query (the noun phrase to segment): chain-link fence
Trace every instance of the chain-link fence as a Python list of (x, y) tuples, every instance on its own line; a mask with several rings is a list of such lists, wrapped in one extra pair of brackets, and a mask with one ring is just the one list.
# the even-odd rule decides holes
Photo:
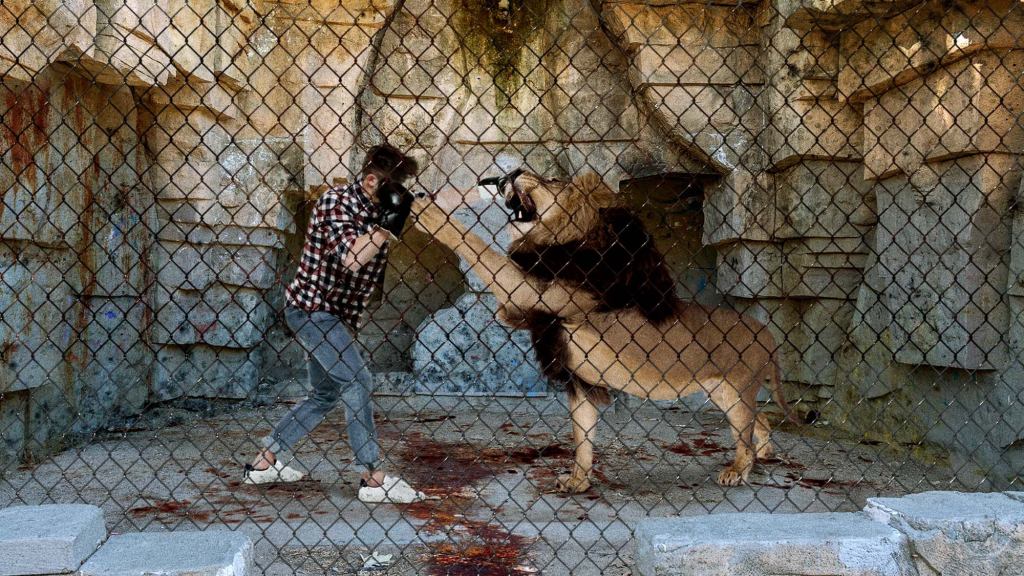
[[(252, 536), (262, 574), (356, 573), (370, 551), (393, 554), (393, 574), (629, 574), (631, 529), (641, 517), (733, 511), (796, 512), (860, 509), (866, 497), (941, 488), (979, 491), (1016, 485), (1024, 465), (1024, 213), (1019, 209), (1024, 141), (1024, 8), (1020, 1), (812, 0), (771, 1), (399, 0), (13, 0), (0, 4), (0, 198), (0, 504), (80, 501), (100, 505), (115, 532), (229, 527)], [(392, 165), (363, 167), (368, 150), (390, 143), (418, 164), (405, 186), (419, 198), (397, 239), (375, 226), (400, 224), (404, 203)], [(367, 463), (432, 497), (409, 505), (360, 501), (360, 474)], [(272, 459), (304, 475), (295, 482), (245, 483)]]

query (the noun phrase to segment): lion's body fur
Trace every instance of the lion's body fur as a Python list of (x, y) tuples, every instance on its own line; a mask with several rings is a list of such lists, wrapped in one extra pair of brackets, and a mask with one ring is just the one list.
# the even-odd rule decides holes
[(592, 438), (597, 419), (595, 404), (607, 401), (607, 389), (617, 389), (643, 398), (669, 399), (703, 391), (725, 412), (737, 441), (736, 460), (721, 473), (719, 482), (732, 485), (746, 478), (756, 457), (767, 457), (771, 452), (767, 419), (757, 413), (756, 394), (766, 380), (783, 411), (789, 411), (779, 391), (774, 339), (762, 323), (727, 308), (711, 308), (680, 300), (662, 254), (638, 219), (619, 204), (616, 197), (597, 175), (587, 174), (569, 183), (549, 181), (525, 172), (514, 181), (512, 193), (527, 195), (537, 210), (536, 220), (514, 227), (519, 236), (512, 241), (508, 258), (502, 257), (469, 232), (424, 210), (437, 226), (435, 236), (465, 258), (499, 298), (499, 318), (516, 327), (530, 329), (539, 362), (548, 378), (568, 388), (576, 447), (576, 464), (572, 476), (560, 478), (560, 486), (573, 492), (587, 489), (592, 465)]

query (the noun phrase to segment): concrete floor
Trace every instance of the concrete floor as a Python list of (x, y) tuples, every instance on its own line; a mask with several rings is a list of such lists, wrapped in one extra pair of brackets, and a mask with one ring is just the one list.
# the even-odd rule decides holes
[(241, 465), (255, 453), (256, 442), (289, 407), (284, 403), (262, 410), (247, 409), (205, 418), (176, 414), (170, 425), (164, 413), (155, 415), (144, 428), (112, 434), (0, 479), (0, 506), (19, 503), (84, 502), (103, 507), (111, 532), (224, 528), (243, 531), (254, 540), (262, 574), (356, 574), (369, 550), (396, 555), (394, 565), (376, 574), (629, 574), (632, 559), (631, 532), (637, 520), (646, 516), (695, 515), (741, 511), (793, 512), (859, 509), (870, 496), (959, 488), (952, 472), (942, 461), (927, 463), (884, 447), (834, 439), (827, 425), (783, 429), (774, 435), (781, 459), (758, 467), (747, 486), (724, 489), (714, 483), (718, 470), (730, 457), (731, 440), (720, 412), (692, 412), (681, 405), (665, 409), (646, 403), (606, 410), (598, 432), (596, 479), (589, 493), (567, 497), (553, 492), (554, 477), (570, 467), (569, 422), (564, 404), (552, 399), (379, 397), (378, 423), (387, 465), (441, 500), (408, 506), (367, 506), (356, 500), (357, 479), (344, 438), (343, 414), (336, 413), (297, 449), (297, 466), (310, 472), (308, 481), (260, 489), (239, 484)]

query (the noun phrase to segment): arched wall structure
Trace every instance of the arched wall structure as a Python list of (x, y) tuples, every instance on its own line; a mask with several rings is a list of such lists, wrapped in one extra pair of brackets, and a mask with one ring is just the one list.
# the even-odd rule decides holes
[[(239, 400), (276, 392), (301, 361), (276, 319), (307, 207), (328, 186), (352, 180), (366, 146), (385, 140), (411, 150), (425, 168), (415, 184), (422, 189), (466, 189), (481, 177), (522, 163), (545, 175), (570, 176), (593, 169), (610, 184), (666, 173), (691, 175), (703, 182), (703, 245), (716, 253), (716, 287), (729, 303), (766, 321), (781, 342), (780, 361), (790, 394), (848, 433), (900, 444), (934, 443), (985, 474), (1005, 479), (1021, 472), (1024, 429), (1021, 301), (1024, 269), (1020, 215), (1024, 45), (1020, 2), (767, 0), (760, 2), (403, 0), (95, 0), (17, 2), (0, 6), (0, 138), (4, 143), (0, 182), (0, 419), (6, 463), (49, 452), (76, 434), (88, 434), (156, 404), (183, 398)], [(432, 322), (478, 303), (470, 317), (485, 321), (489, 305), (453, 255), (409, 232), (409, 242), (396, 257), (366, 338), (378, 371), (391, 391), (439, 391), (418, 381)], [(453, 351), (463, 354), (485, 329), (472, 321)], [(525, 377), (502, 393), (536, 393), (543, 384)], [(461, 213), (471, 221), (487, 211), (478, 204)], [(479, 394), (499, 391), (477, 380)], [(499, 330), (486, 338), (515, 338)]]

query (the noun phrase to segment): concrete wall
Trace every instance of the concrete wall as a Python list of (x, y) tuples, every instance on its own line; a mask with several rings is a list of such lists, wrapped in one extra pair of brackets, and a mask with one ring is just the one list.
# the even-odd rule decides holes
[[(1023, 86), (1019, 2), (765, 0), (759, 3), (585, 1), (265, 0), (85, 0), (73, 2), (7, 2), (0, 8), (3, 160), (0, 217), (0, 427), (7, 461), (56, 448), (69, 434), (82, 434), (151, 403), (183, 398), (246, 398), (279, 391), (275, 383), (301, 376), (302, 357), (275, 320), (305, 227), (305, 211), (326, 186), (350, 181), (366, 147), (384, 139), (413, 151), (425, 168), (416, 185), (424, 189), (467, 188), (480, 177), (521, 164), (554, 177), (594, 169), (642, 211), (678, 198), (701, 216), (668, 215), (681, 232), (659, 237), (679, 275), (681, 292), (740, 307), (768, 322), (784, 344), (780, 355), (789, 391), (845, 431), (883, 441), (943, 445), (981, 475), (1008, 478), (1024, 467), (1020, 422), (1022, 261), (1020, 213)], [(535, 375), (483, 369), (496, 364), (529, 365), (529, 350), (496, 354), (494, 348), (524, 338), (493, 325), (486, 296), (460, 270), (458, 259), (410, 232), (396, 253), (364, 338), (376, 370), (399, 392), (518, 394), (543, 392)], [(472, 222), (488, 212), (482, 204), (461, 215)], [(430, 380), (430, 370), (465, 376)], [(665, 175), (661, 188), (641, 183)]]

